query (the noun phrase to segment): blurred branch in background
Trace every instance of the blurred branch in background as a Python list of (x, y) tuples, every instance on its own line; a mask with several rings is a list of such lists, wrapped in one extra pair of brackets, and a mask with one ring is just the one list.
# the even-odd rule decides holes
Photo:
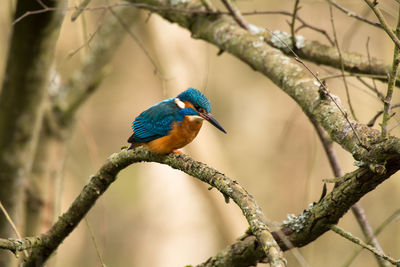
[[(13, 27), (10, 42), (6, 68), (0, 96), (0, 198), (5, 208), (15, 221), (18, 228), (22, 229), (22, 211), (24, 195), (24, 185), (30, 173), (38, 141), (39, 131), (43, 113), (43, 104), (46, 94), (45, 89), (48, 85), (50, 68), (52, 62), (62, 20), (64, 16), (60, 9), (54, 12), (32, 16)], [(39, 1), (17, 1), (16, 6), (15, 19), (30, 10), (37, 10), (43, 8)], [(5, 237), (13, 236), (7, 221), (1, 215), (0, 222), (0, 236)], [(12, 258), (2, 251), (0, 255), (0, 266), (10, 266)], [(67, 1), (48, 1), (44, 0), (43, 3), (51, 7), (63, 8)]]
[[(27, 226), (26, 235), (31, 236), (36, 235), (40, 232), (43, 221), (43, 213), (44, 205), (48, 205), (54, 200), (46, 198), (48, 191), (53, 191), (49, 187), (54, 186), (61, 177), (66, 154), (66, 146), (71, 135), (75, 120), (75, 115), (78, 110), (96, 90), (108, 71), (108, 65), (126, 33), (125, 27), (135, 22), (138, 18), (138, 11), (129, 7), (120, 7), (115, 11), (120, 18), (113, 16), (109, 16), (97, 33), (92, 42), (90, 49), (85, 55), (81, 66), (73, 74), (66, 84), (57, 84), (49, 88), (50, 103), (46, 110), (38, 146), (33, 167), (32, 178), (28, 187), (26, 216)], [(122, 19), (126, 25), (120, 25)]]
[(345, 87), (346, 95), (349, 108), (352, 116), (355, 121), (358, 121), (355, 111), (352, 104), (348, 84), (346, 80), (344, 66), (343, 59), (337, 36), (334, 20), (332, 8), (332, 6), (329, 2), (329, 8), (330, 20), (332, 28), (333, 35), (334, 37), (335, 47), (337, 48), (337, 52), (339, 57), (340, 65), (340, 70), (342, 75), (343, 83)]

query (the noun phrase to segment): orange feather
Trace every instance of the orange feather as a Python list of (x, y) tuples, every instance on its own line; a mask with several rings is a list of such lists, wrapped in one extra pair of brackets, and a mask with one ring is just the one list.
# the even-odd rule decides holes
[(182, 122), (174, 122), (172, 129), (167, 136), (162, 137), (151, 141), (147, 143), (138, 143), (133, 146), (136, 147), (142, 145), (146, 146), (151, 152), (161, 154), (167, 154), (172, 152), (172, 151), (183, 147), (190, 143), (197, 135), (202, 125), (203, 120), (191, 120), (186, 116)]

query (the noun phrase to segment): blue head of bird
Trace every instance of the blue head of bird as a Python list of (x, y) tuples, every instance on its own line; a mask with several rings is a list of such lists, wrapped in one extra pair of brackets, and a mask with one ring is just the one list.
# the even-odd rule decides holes
[[(177, 96), (177, 105), (181, 108), (181, 112), (186, 116), (191, 116), (194, 118), (205, 119), (217, 128), (223, 132), (226, 133), (226, 132), (218, 122), (211, 114), (211, 105), (208, 99), (198, 90), (193, 88), (189, 88)], [(187, 107), (185, 103), (190, 103)]]

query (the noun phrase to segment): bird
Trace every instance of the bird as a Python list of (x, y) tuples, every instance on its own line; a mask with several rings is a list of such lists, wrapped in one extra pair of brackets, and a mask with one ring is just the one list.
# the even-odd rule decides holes
[(152, 106), (136, 117), (132, 124), (133, 133), (129, 138), (127, 142), (131, 144), (128, 150), (139, 146), (145, 146), (150, 151), (157, 154), (163, 154), (176, 153), (183, 154), (178, 149), (183, 147), (190, 143), (197, 135), (205, 119), (207, 121), (224, 133), (226, 132), (216, 119), (211, 114), (211, 105), (209, 99), (198, 90), (194, 88), (190, 88), (180, 93), (177, 97), (164, 100)]

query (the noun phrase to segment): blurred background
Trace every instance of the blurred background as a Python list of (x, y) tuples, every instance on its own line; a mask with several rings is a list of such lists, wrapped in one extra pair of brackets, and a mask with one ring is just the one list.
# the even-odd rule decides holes
[[(227, 131), (226, 136), (206, 122), (197, 138), (182, 150), (192, 157), (215, 168), (236, 180), (254, 196), (270, 220), (281, 222), (291, 213), (298, 214), (321, 195), (323, 179), (334, 177), (313, 126), (294, 101), (262, 75), (227, 53), (217, 56), (218, 49), (208, 43), (191, 38), (190, 32), (145, 11), (141, 11), (131, 29), (154, 60), (157, 70), (135, 40), (127, 35), (109, 66), (109, 72), (94, 95), (83, 105), (77, 116), (77, 122), (69, 143), (63, 180), (51, 190), (60, 200), (55, 208), (60, 213), (66, 210), (88, 180), (111, 154), (120, 150), (131, 133), (131, 123), (138, 114), (156, 102), (174, 96), (191, 86), (202, 91), (210, 99), (215, 117)], [(181, 266), (203, 262), (234, 241), (246, 231), (248, 224), (234, 203), (225, 204), (223, 196), (215, 190), (207, 190), (208, 186), (176, 170), (154, 163), (143, 163), (129, 166), (119, 174), (118, 178), (89, 212), (87, 219), (106, 266)], [(70, 19), (71, 12), (67, 12), (58, 43), (54, 67), (64, 82), (79, 65), (90, 44), (71, 57), (69, 55), (83, 45), (88, 36), (94, 33), (104, 18), (102, 10), (87, 11), (73, 24)], [(340, 46), (344, 50), (367, 54), (366, 45), (368, 37), (371, 56), (379, 58), (388, 64), (392, 62), (393, 45), (384, 31), (359, 22), (334, 9), (334, 17)], [(48, 266), (101, 266), (87, 223), (83, 222), (64, 242), (50, 261)], [(299, 250), (310, 266), (341, 266), (357, 247), (330, 231), (314, 242)], [(362, 199), (361, 203), (373, 228), (378, 226), (400, 206), (400, 180), (397, 174)], [(354, 78), (349, 78), (351, 100), (360, 122), (367, 123), (382, 107), (378, 99)], [(323, 28), (332, 35), (327, 1), (300, 0), (299, 16), (310, 24)], [(0, 5), (0, 75), (3, 75), (6, 59), (12, 19), (11, 14), (15, 1), (9, 0)], [(396, 258), (400, 258), (400, 223), (398, 219), (389, 225), (378, 238), (385, 252)], [(260, 0), (245, 0), (236, 2), (241, 11), (282, 10), (292, 12), (294, 1)], [(280, 15), (258, 15), (245, 17), (250, 23), (273, 30), (289, 31), (288, 22), (291, 18)], [(353, 215), (349, 211), (338, 224), (358, 237), (363, 236)], [(381, 1), (380, 5), (389, 23), (395, 25), (398, 4), (394, 1)], [(344, 6), (375, 21), (367, 5), (354, 1), (337, 1)], [(342, 79), (328, 80), (330, 91), (341, 97), (343, 105), (348, 107)], [(350, 266), (376, 266), (376, 259), (368, 252), (363, 251)], [(343, 169), (346, 173), (355, 169), (351, 155), (336, 146)], [(307, 63), (320, 77), (339, 73), (337, 69)], [(328, 44), (323, 36), (305, 28), (298, 34)], [(400, 135), (399, 119), (396, 115), (390, 125), (392, 135)], [(299, 265), (290, 252), (285, 252), (290, 267)], [(92, 0), (91, 6), (108, 4), (112, 1)], [(54, 218), (48, 218), (42, 229), (47, 229)], [(379, 88), (383, 93), (387, 84), (377, 82)], [(398, 91), (395, 91), (394, 103), (399, 102)], [(80, 1), (70, 1), (69, 6), (77, 5)], [(219, 8), (224, 9), (218, 1), (213, 1)]]

